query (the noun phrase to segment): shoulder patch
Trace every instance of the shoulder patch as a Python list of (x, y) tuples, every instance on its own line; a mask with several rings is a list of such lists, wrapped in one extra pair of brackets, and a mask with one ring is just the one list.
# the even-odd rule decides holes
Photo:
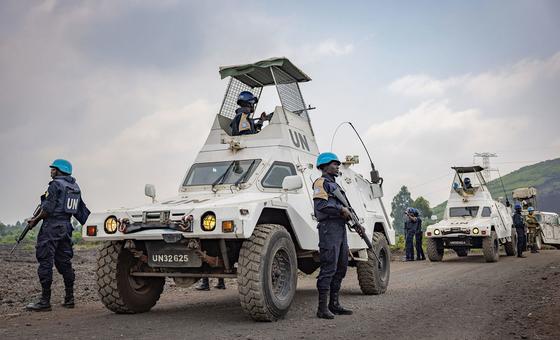
[(315, 199), (319, 199), (328, 200), (328, 194), (325, 189), (324, 186), (324, 178), (320, 177), (322, 178), (317, 179), (313, 184), (313, 198)]

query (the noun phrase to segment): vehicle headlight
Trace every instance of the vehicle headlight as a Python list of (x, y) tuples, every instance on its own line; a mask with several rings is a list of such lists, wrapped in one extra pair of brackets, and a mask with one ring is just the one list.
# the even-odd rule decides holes
[(440, 235), (440, 233), (441, 233), (439, 229), (435, 229), (434, 231), (434, 235)]
[(205, 231), (212, 231), (215, 229), (216, 225), (216, 217), (214, 213), (212, 212), (206, 212), (203, 216), (201, 220), (201, 228)]
[(472, 229), (472, 233), (475, 234), (479, 234), (480, 232), (479, 228), (475, 227)]
[(116, 217), (114, 216), (109, 216), (105, 221), (104, 225), (104, 229), (107, 234), (113, 234), (117, 231), (118, 225), (118, 221)]

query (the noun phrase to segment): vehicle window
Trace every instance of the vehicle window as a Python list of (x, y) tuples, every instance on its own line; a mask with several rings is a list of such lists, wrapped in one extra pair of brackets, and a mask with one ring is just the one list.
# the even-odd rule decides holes
[(234, 161), (230, 161), (214, 162), (193, 164), (190, 169), (188, 174), (182, 186), (211, 185), (219, 181), (219, 184), (233, 184), (240, 180), (242, 184), (249, 179), (257, 167), (261, 160), (238, 160)]
[(477, 206), (469, 206), (467, 207), (453, 207), (449, 209), (449, 216), (452, 217), (476, 217), (478, 213), (479, 207)]
[(484, 207), (481, 214), (481, 217), (490, 217), (491, 215), (491, 208), (489, 207)]
[(540, 214), (535, 214), (535, 216), (536, 220), (540, 223), (543, 223), (543, 216)]
[(265, 175), (261, 183), (263, 187), (268, 188), (281, 188), (283, 180), (286, 176), (297, 175), (296, 170), (293, 164), (285, 162), (274, 162), (268, 171)]

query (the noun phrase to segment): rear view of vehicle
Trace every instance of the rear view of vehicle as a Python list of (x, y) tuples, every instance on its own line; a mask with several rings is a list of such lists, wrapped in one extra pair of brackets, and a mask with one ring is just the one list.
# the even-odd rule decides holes
[(442, 261), (445, 249), (452, 249), (460, 257), (467, 256), (471, 249), (482, 249), (486, 262), (495, 262), (499, 260), (499, 249), (502, 244), (508, 256), (516, 255), (516, 247), (517, 239), (513, 226), (510, 209), (500, 202), (493, 200), (485, 182), (482, 172), (483, 168), (479, 166), (470, 166), (468, 167), (453, 167), (456, 173), (453, 181), (452, 187), (442, 221), (428, 227), (426, 231), (428, 258), (434, 262)]

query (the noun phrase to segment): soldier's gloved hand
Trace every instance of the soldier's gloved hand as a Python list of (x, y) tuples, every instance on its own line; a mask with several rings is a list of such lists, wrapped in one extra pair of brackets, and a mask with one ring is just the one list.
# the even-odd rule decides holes
[(349, 220), (351, 218), (351, 214), (349, 209), (345, 207), (342, 207), (341, 212), (341, 216), (347, 220)]

